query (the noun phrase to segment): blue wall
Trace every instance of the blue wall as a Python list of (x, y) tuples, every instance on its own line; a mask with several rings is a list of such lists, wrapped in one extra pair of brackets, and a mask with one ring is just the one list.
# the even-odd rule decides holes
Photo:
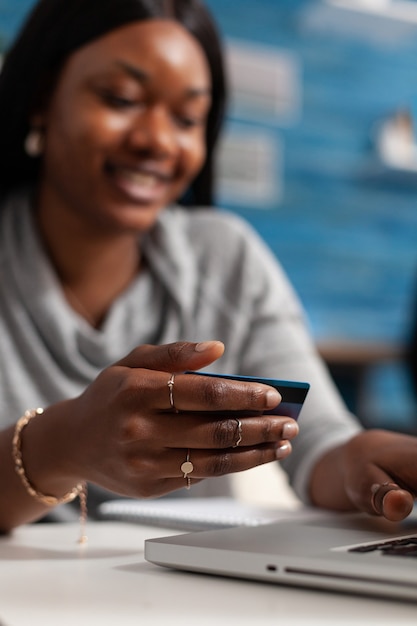
[(371, 176), (370, 135), (377, 120), (403, 105), (414, 109), (417, 102), (417, 29), (393, 47), (382, 41), (370, 44), (369, 39), (345, 36), (314, 27), (312, 11), (319, 1), (239, 0), (239, 19), (236, 19), (236, 3), (219, 0), (208, 0), (218, 18), (224, 34), (235, 39), (246, 39), (293, 52), (300, 63), (302, 74), (302, 114), (298, 124), (288, 127), (277, 122), (268, 129), (284, 143), (285, 167), (284, 193), (272, 211), (249, 210), (234, 206), (254, 222), (283, 262), (299, 290), (307, 308), (317, 338), (340, 337), (367, 339), (402, 339), (407, 331), (410, 293), (417, 270), (417, 213), (415, 199), (417, 180), (399, 184), (388, 176)]
[[(229, 118), (229, 128), (237, 124), (248, 129), (263, 129), (283, 147), (283, 189), (267, 208), (244, 206), (227, 197), (218, 197), (219, 204), (240, 212), (253, 223), (280, 259), (301, 295), (316, 339), (344, 339), (404, 341), (407, 337), (411, 299), (417, 286), (417, 177), (398, 178), (378, 169), (373, 158), (370, 137), (376, 122), (401, 106), (417, 112), (417, 28), (384, 22), (372, 30), (367, 24), (351, 27), (343, 16), (336, 17), (318, 0), (206, 0), (217, 19), (225, 38), (261, 44), (292, 53), (299, 64), (301, 80), (301, 115), (294, 123), (246, 115), (236, 110)], [(381, 367), (370, 374), (367, 391), (368, 409), (377, 423), (395, 421), (400, 424), (412, 419), (413, 410), (405, 373), (398, 367)], [(0, 37), (6, 41), (12, 36), (33, 0), (0, 0)]]

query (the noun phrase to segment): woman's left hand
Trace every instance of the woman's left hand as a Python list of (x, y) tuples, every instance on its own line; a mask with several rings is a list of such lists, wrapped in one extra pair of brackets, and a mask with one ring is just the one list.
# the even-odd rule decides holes
[(417, 437), (383, 430), (367, 430), (357, 435), (343, 445), (326, 454), (318, 463), (313, 473), (311, 485), (311, 496), (315, 504), (333, 509), (346, 510), (355, 508), (373, 515), (380, 515), (392, 521), (399, 521), (407, 517), (412, 511), (417, 492)]

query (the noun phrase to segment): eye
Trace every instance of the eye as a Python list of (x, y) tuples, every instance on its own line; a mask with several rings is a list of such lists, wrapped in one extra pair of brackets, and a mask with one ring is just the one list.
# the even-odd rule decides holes
[(209, 105), (210, 101), (207, 97), (199, 98), (188, 100), (177, 108), (172, 110), (172, 114), (175, 119), (175, 123), (181, 128), (185, 130), (191, 130), (197, 128), (201, 128), (206, 125), (209, 112)]
[(186, 129), (192, 128), (200, 124), (199, 120), (188, 117), (178, 117), (177, 119), (177, 123), (182, 127)]
[(134, 107), (140, 104), (136, 98), (131, 98), (111, 92), (107, 91), (102, 91), (101, 96), (106, 104), (115, 109), (126, 109)]
[(204, 125), (206, 121), (206, 117), (204, 116), (176, 115), (176, 122), (181, 128), (188, 129), (192, 129), (196, 127), (200, 127)]

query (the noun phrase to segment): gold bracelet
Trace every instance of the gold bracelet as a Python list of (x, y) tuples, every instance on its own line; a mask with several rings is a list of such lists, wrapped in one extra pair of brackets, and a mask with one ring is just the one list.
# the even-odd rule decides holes
[(87, 487), (86, 482), (80, 482), (69, 492), (60, 498), (50, 495), (46, 495), (39, 491), (32, 485), (27, 476), (23, 462), (21, 444), (22, 444), (21, 435), (23, 430), (27, 425), (31, 419), (43, 413), (42, 407), (25, 411), (24, 415), (17, 421), (12, 442), (12, 454), (15, 470), (19, 477), (28, 494), (40, 502), (47, 506), (55, 506), (73, 501), (76, 497), (80, 497), (81, 513), (80, 517), (81, 527), (80, 543), (85, 543), (87, 538), (84, 531), (87, 515)]

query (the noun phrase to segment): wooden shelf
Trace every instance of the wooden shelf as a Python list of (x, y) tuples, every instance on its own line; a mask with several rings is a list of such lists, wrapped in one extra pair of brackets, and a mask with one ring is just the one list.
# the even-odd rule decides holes
[(401, 360), (404, 356), (404, 346), (394, 343), (355, 341), (334, 340), (330, 341), (325, 341), (317, 342), (317, 346), (321, 355), (328, 365), (333, 366), (360, 367), (365, 367), (384, 362), (397, 361)]

